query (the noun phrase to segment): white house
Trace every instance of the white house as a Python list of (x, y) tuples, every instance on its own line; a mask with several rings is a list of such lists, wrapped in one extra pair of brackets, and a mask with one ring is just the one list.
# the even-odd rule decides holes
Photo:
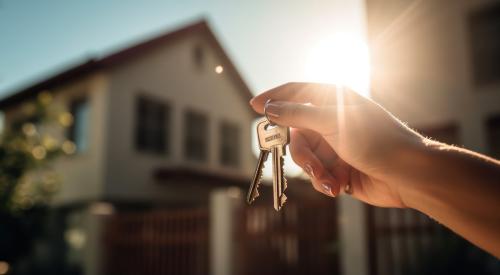
[(150, 207), (156, 204), (169, 205), (203, 205), (208, 203), (210, 189), (223, 186), (246, 186), (253, 172), (255, 160), (251, 147), (251, 125), (255, 116), (248, 103), (252, 94), (205, 21), (200, 21), (119, 51), (107, 56), (91, 59), (14, 93), (0, 100), (0, 109), (4, 112), (6, 128), (15, 120), (22, 119), (21, 105), (34, 98), (40, 91), (48, 91), (54, 96), (54, 101), (72, 114), (74, 123), (66, 134), (76, 145), (76, 154), (58, 159), (55, 168), (63, 183), (62, 187), (55, 197), (55, 206), (62, 208), (78, 208), (64, 218), (70, 233), (86, 237), (89, 248), (83, 251), (87, 273), (93, 275), (99, 246), (99, 235), (88, 231), (100, 231), (99, 226), (88, 226), (87, 232), (74, 231), (95, 222), (88, 223), (87, 206), (94, 211), (111, 212), (125, 205), (132, 205)]
[[(101, 58), (93, 59), (69, 69), (1, 100), (0, 108), (5, 112), (6, 127), (19, 113), (19, 104), (31, 98), (40, 91), (47, 90), (72, 113), (75, 122), (68, 136), (77, 144), (77, 154), (61, 159), (57, 165), (57, 171), (61, 174), (64, 184), (56, 199), (58, 203), (99, 200), (113, 201), (122, 199), (135, 200), (179, 199), (178, 195), (169, 188), (168, 180), (160, 185), (158, 175), (165, 173), (164, 169), (187, 170), (200, 174), (217, 174), (237, 179), (248, 179), (253, 172), (255, 158), (249, 145), (251, 141), (250, 126), (255, 116), (248, 104), (251, 93), (205, 22), (199, 22)], [(184, 193), (182, 200), (190, 199)]]
[[(249, 274), (282, 270), (309, 271), (319, 274), (337, 272), (342, 268), (352, 270), (343, 274), (355, 274), (359, 268), (351, 264), (340, 264), (340, 251), (347, 252), (349, 263), (362, 261), (364, 238), (358, 238), (363, 231), (348, 229), (358, 227), (360, 203), (342, 208), (343, 230), (338, 230), (336, 201), (314, 192), (310, 185), (299, 179), (289, 179), (287, 207), (278, 213), (271, 206), (271, 188), (263, 186), (257, 203), (245, 208), (242, 192), (246, 192), (257, 162), (251, 147), (251, 126), (256, 116), (248, 104), (252, 94), (205, 22), (201, 21), (150, 39), (107, 56), (88, 60), (1, 99), (0, 108), (5, 114), (5, 127), (23, 119), (22, 105), (32, 100), (42, 91), (49, 91), (56, 105), (72, 114), (73, 124), (67, 133), (56, 133), (59, 137), (71, 139), (76, 146), (76, 154), (57, 159), (54, 166), (63, 184), (54, 201), (52, 238), (39, 245), (37, 251), (50, 265), (59, 267), (46, 272), (70, 274), (220, 274)], [(344, 238), (347, 249), (339, 249), (339, 238)]]

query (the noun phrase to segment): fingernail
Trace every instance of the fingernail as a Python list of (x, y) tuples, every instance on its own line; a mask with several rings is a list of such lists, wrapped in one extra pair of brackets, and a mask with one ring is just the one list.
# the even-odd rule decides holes
[(265, 110), (266, 115), (269, 115), (276, 118), (280, 116), (281, 108), (282, 104), (278, 102), (275, 102), (267, 101), (265, 105), (264, 112)]
[(249, 102), (249, 104), (253, 106), (255, 102), (255, 98), (252, 98)]
[(327, 183), (323, 183), (322, 186), (325, 193), (331, 196), (335, 197), (336, 196), (332, 193), (331, 188)]
[(344, 193), (351, 194), (352, 194), (352, 188), (350, 183), (346, 185), (344, 191), (346, 192)]
[(314, 171), (312, 167), (312, 166), (308, 163), (304, 165), (304, 171), (310, 176), (308, 177), (314, 178), (315, 176)]

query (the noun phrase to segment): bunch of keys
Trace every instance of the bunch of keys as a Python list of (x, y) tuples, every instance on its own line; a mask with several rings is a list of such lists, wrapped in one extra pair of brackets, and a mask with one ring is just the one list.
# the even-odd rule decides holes
[(287, 183), (283, 171), (284, 160), (283, 157), (286, 153), (286, 147), (289, 142), (289, 128), (271, 124), (267, 118), (263, 118), (257, 122), (257, 134), (260, 151), (259, 157), (253, 180), (251, 183), (247, 197), (247, 201), (250, 205), (259, 195), (258, 189), (260, 185), (265, 161), (267, 160), (269, 153), (272, 153), (273, 173), (273, 191), (274, 207), (276, 211), (279, 211), (283, 206), (287, 198), (284, 192), (287, 187)]

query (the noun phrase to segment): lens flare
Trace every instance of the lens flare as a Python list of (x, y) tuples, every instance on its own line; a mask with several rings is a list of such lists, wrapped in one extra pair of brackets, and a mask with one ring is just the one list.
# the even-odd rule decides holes
[(308, 81), (335, 84), (349, 87), (365, 95), (369, 94), (370, 70), (369, 53), (368, 48), (364, 40), (353, 35), (345, 34), (338, 34), (333, 36), (325, 38), (317, 43), (310, 51), (305, 68), (305, 74), (307, 82)]

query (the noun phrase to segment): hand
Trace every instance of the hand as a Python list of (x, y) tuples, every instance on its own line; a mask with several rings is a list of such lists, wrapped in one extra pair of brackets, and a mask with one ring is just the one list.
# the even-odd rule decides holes
[(357, 198), (373, 205), (389, 207), (406, 207), (400, 191), (403, 184), (399, 179), (404, 173), (398, 164), (401, 157), (412, 147), (421, 144), (422, 137), (407, 127), (376, 103), (350, 90), (330, 85), (310, 83), (289, 83), (265, 92), (252, 99), (250, 103), (257, 113), (264, 114), (264, 106), (268, 117), (275, 124), (291, 127), (291, 140), (289, 148), (293, 159), (311, 178), (312, 184), (316, 190), (330, 196), (336, 196), (343, 190)]

